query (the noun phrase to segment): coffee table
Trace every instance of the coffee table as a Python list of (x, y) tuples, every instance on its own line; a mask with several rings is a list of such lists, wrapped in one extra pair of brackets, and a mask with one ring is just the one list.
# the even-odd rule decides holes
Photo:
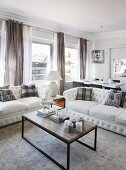
[[(70, 168), (70, 144), (76, 141), (77, 142), (95, 151), (96, 151), (97, 137), (97, 125), (96, 125), (93, 123), (89, 122), (85, 120), (84, 124), (84, 128), (82, 132), (78, 133), (79, 132), (70, 133), (64, 132), (64, 127), (63, 123), (57, 123), (47, 118), (43, 118), (37, 115), (37, 112), (29, 112), (31, 113), (27, 113), (22, 116), (22, 138), (25, 139), (25, 140), (39, 151), (53, 162), (62, 169), (65, 170), (69, 170)], [(24, 125), (26, 120), (30, 122), (55, 137), (67, 144), (67, 167), (65, 167), (61, 164), (59, 163), (45, 152), (37, 146), (30, 140), (26, 137), (25, 137), (24, 133), (25, 127)], [(94, 145), (93, 147), (79, 140), (81, 138), (92, 131), (94, 130), (95, 131), (94, 140)]]

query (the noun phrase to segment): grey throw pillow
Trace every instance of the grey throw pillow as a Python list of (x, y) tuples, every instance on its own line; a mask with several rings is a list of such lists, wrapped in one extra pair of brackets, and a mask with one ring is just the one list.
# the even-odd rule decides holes
[(122, 98), (122, 92), (119, 92), (115, 93), (111, 91), (110, 92), (109, 90), (108, 95), (104, 104), (109, 106), (120, 107), (121, 102)]
[(77, 96), (76, 100), (82, 100), (91, 101), (92, 99), (92, 89), (90, 88), (78, 88), (77, 92)]
[(9, 89), (10, 85), (4, 85), (6, 86), (1, 86), (0, 89), (0, 101), (2, 101), (1, 96), (1, 91), (5, 89)]
[(28, 86), (26, 85), (22, 85), (21, 90), (21, 96), (22, 98), (26, 97), (30, 97), (34, 96), (32, 97), (37, 96), (38, 98), (38, 92), (35, 86), (35, 84), (32, 84)]
[(7, 89), (3, 89), (5, 90), (1, 90), (1, 98), (2, 102), (11, 101), (12, 100), (16, 100), (16, 99), (12, 91)]

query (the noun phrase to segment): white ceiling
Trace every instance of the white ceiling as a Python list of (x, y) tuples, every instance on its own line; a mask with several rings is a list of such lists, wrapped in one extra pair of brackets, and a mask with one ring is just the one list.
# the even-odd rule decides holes
[(82, 31), (94, 33), (108, 31), (122, 30), (126, 29), (126, 0), (0, 0), (0, 7), (17, 14), (27, 15), (33, 17), (52, 22), (56, 25), (60, 27), (65, 26), (73, 29), (77, 29)]

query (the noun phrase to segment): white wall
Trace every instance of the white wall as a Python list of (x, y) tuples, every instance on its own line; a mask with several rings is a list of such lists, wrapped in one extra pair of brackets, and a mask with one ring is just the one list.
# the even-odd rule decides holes
[[(94, 41), (93, 39), (91, 43), (90, 41), (91, 46), (90, 47), (90, 59), (89, 64), (88, 62), (89, 68), (88, 72), (90, 75), (90, 79), (95, 78), (99, 78), (105, 80), (103, 81), (107, 81), (110, 78), (114, 79), (118, 79), (122, 82), (126, 84), (126, 78), (126, 77), (114, 77), (112, 76), (111, 67), (111, 58), (113, 54), (113, 51), (119, 51), (117, 52), (123, 56), (119, 56), (119, 57), (126, 58), (126, 52), (125, 54), (126, 48), (126, 31), (117, 31), (119, 32), (106, 33), (96, 34), (94, 38)], [(91, 51), (95, 49), (96, 50), (104, 50), (105, 54), (105, 60), (103, 64), (92, 63), (92, 58)], [(125, 86), (121, 88), (126, 91), (126, 85)], [(117, 58), (117, 55), (116, 56)]]

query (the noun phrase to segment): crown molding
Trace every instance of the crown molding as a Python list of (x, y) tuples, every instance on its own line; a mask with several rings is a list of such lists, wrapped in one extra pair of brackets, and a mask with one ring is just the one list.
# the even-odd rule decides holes
[(97, 33), (92, 35), (93, 40), (104, 39), (115, 38), (126, 37), (126, 30), (118, 30), (120, 31), (115, 31), (107, 32)]
[(93, 34), (88, 32), (84, 32), (84, 31), (78, 29), (74, 29), (70, 27), (54, 22), (43, 19), (38, 18), (30, 15), (21, 11), (14, 9), (0, 8), (0, 18), (3, 19), (8, 20), (6, 19), (19, 20), (17, 21), (22, 22), (27, 25), (40, 28), (51, 31), (56, 32), (64, 32), (66, 34), (80, 38), (79, 37), (85, 38), (89, 40), (91, 40), (93, 36), (92, 36)]

